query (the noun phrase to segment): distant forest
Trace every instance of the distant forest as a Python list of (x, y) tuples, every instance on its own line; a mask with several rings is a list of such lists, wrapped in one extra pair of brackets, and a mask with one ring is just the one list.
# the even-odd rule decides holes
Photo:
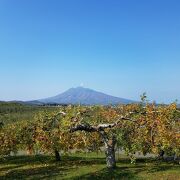
[(50, 112), (55, 110), (59, 107), (51, 106), (41, 106), (29, 105), (13, 102), (0, 102), (0, 123), (7, 124), (19, 121), (31, 121), (36, 113), (44, 111), (46, 111)]

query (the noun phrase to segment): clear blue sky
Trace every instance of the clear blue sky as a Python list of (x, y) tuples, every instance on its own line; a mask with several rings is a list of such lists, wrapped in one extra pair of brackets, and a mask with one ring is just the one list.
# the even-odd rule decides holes
[(71, 87), (79, 86), (82, 82), (86, 88), (87, 87), (107, 93), (116, 96), (137, 100), (142, 92), (147, 92), (149, 99), (159, 102), (170, 102), (180, 98), (180, 0), (104, 0), (15, 0), (0, 0), (0, 100), (24, 100), (37, 99), (52, 96), (60, 93)]

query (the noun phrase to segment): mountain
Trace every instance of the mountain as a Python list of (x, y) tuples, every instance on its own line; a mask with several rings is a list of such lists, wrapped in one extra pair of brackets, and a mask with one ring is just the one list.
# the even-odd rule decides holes
[(134, 101), (122, 98), (116, 97), (99, 92), (88, 88), (78, 87), (76, 88), (72, 88), (68, 90), (61, 94), (57, 95), (56, 96), (38, 100), (36, 101), (43, 103), (49, 103), (68, 104), (75, 104), (92, 105), (99, 105), (118, 104), (126, 104), (136, 102)]

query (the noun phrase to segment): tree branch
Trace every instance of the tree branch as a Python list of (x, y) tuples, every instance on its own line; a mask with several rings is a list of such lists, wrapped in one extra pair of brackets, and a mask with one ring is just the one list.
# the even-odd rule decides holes
[(70, 128), (70, 132), (81, 131), (93, 132), (97, 131), (97, 128), (94, 127), (87, 124), (80, 124), (78, 125), (77, 125), (73, 127)]
[(103, 130), (108, 128), (112, 128), (116, 126), (121, 122), (123, 121), (121, 120), (127, 120), (133, 122), (134, 122), (136, 121), (132, 119), (127, 117), (121, 116), (115, 123), (105, 124), (100, 124), (96, 126), (92, 126), (88, 124), (80, 124), (70, 128), (70, 132), (80, 131), (95, 132), (103, 131)]

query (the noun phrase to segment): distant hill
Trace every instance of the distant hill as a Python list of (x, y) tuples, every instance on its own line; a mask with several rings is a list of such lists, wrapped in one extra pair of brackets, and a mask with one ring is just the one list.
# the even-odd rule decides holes
[(28, 101), (24, 102), (24, 104), (33, 105), (41, 105), (39, 106), (44, 105), (44, 103), (37, 100), (32, 100), (34, 101)]
[[(127, 104), (136, 102), (128, 99), (127, 99), (116, 97), (99, 92), (88, 88), (78, 87), (76, 88), (71, 88), (63, 93), (60, 94), (55, 96), (43, 99), (37, 100), (38, 103), (44, 103), (49, 104), (53, 103), (62, 104), (75, 104), (92, 105), (99, 105), (118, 104)], [(37, 102), (35, 101), (30, 101), (33, 102)]]

